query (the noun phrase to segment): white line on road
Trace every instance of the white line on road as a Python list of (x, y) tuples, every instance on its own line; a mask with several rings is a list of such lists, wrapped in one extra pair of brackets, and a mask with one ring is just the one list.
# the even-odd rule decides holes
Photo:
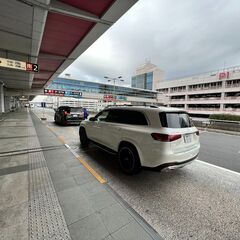
[(216, 165), (208, 163), (204, 161), (197, 159), (199, 160), (194, 160), (200, 162), (206, 165), (217, 168), (223, 171), (229, 172), (230, 173), (235, 174), (239, 176), (240, 176), (240, 173), (235, 171), (230, 170), (226, 168), (220, 167)]
[(64, 144), (66, 148), (70, 149), (70, 146), (68, 144)]

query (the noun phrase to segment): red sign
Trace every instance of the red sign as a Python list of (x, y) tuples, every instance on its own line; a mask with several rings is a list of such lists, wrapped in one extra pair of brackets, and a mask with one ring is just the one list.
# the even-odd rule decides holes
[(219, 74), (219, 80), (229, 78), (229, 72), (222, 72), (220, 73)]
[(47, 95), (62, 96), (66, 95), (65, 94), (65, 91), (60, 90), (56, 90), (44, 89), (44, 94)]
[(111, 101), (115, 100), (114, 96), (112, 95), (104, 95), (104, 97), (103, 97), (105, 101)]
[(38, 72), (38, 64), (28, 63), (27, 61), (26, 66), (26, 71), (37, 72)]

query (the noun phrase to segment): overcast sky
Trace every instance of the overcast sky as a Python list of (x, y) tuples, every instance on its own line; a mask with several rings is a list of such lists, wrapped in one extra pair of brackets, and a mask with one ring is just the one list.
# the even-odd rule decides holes
[(230, 66), (240, 65), (240, 0), (140, 0), (124, 15), (68, 68), (64, 73), (70, 73), (72, 78), (84, 80), (105, 81), (104, 76), (114, 77), (122, 75), (126, 84), (130, 84), (131, 76), (135, 74), (136, 67), (144, 63), (147, 59), (160, 68), (165, 71), (166, 79), (171, 79), (211, 70), (219, 69)]

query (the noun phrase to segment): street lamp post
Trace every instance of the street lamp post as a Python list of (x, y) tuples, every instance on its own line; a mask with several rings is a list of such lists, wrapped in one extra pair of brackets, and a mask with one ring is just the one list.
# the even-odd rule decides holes
[(114, 92), (113, 93), (115, 94), (113, 94), (115, 101), (114, 99), (114, 104), (116, 104), (116, 96), (115, 85), (116, 81), (120, 81), (123, 82), (124, 80), (123, 81), (122, 76), (117, 77), (113, 78), (107, 77), (109, 76), (105, 76), (103, 77), (109, 81), (107, 82), (113, 81), (114, 85)]

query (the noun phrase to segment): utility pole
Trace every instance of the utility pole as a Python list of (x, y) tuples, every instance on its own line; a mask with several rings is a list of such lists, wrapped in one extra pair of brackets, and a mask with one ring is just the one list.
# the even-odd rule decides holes
[(120, 81), (123, 82), (124, 80), (123, 81), (122, 76), (117, 77), (113, 78), (106, 76), (103, 77), (109, 81), (107, 82), (113, 81), (114, 85), (113, 98), (114, 96), (114, 106), (116, 103), (116, 89), (115, 91), (116, 88), (115, 87), (116, 81)]

